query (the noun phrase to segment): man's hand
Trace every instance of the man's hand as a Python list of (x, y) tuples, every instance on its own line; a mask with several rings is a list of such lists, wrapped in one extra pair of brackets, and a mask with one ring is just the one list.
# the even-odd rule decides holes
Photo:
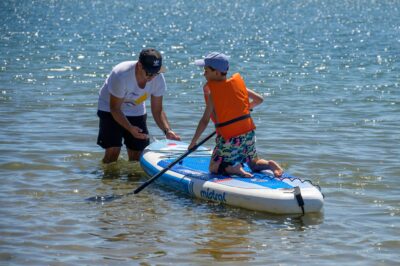
[(181, 139), (179, 135), (177, 135), (174, 131), (170, 130), (168, 130), (165, 135), (167, 139), (180, 141)]
[(135, 126), (131, 126), (129, 131), (135, 138), (142, 139), (147, 139), (150, 137), (146, 134), (140, 132), (142, 132), (142, 128), (141, 130), (140, 128)]

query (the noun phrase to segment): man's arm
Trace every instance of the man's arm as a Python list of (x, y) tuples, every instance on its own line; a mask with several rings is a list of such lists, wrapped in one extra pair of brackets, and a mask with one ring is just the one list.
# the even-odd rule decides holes
[(125, 99), (116, 97), (114, 95), (110, 94), (110, 110), (113, 117), (118, 123), (132, 134), (135, 138), (142, 139), (147, 139), (149, 135), (141, 133), (142, 131), (143, 130), (138, 127), (134, 126), (130, 124), (126, 117), (123, 113), (121, 109), (121, 107)]

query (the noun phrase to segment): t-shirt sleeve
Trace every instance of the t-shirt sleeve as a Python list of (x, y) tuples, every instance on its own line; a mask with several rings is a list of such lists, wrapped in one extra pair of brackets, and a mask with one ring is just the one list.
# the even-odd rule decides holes
[(159, 74), (154, 80), (153, 87), (151, 93), (152, 95), (157, 97), (159, 96), (163, 96), (167, 88), (166, 89), (166, 84), (165, 79), (163, 74)]
[(116, 97), (120, 98), (124, 98), (125, 94), (125, 89), (124, 91), (123, 85), (119, 76), (113, 71), (112, 71), (108, 79), (108, 85), (109, 93)]

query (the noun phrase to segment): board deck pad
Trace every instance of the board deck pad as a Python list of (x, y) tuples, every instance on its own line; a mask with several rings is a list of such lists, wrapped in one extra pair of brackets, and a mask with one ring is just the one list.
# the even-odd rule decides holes
[[(171, 171), (193, 178), (195, 178), (234, 187), (254, 189), (259, 188), (282, 189), (289, 189), (294, 187), (284, 182), (281, 178), (276, 178), (263, 172), (253, 173), (253, 177), (247, 178), (236, 176), (227, 176), (209, 173), (208, 169), (210, 158), (209, 154), (208, 156), (201, 156), (187, 157), (179, 163), (172, 167)], [(159, 161), (158, 166), (165, 168), (176, 159), (166, 159)], [(251, 172), (249, 168), (245, 165), (245, 170)]]

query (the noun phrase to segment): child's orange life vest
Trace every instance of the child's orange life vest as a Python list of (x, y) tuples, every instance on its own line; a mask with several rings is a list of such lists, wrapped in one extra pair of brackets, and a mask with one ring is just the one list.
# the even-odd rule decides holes
[(213, 120), (215, 124), (217, 132), (220, 135), (226, 140), (244, 134), (253, 130), (256, 128), (254, 123), (250, 115), (250, 104), (247, 89), (245, 83), (238, 72), (228, 79), (223, 81), (208, 81), (206, 85), (209, 88), (213, 103), (215, 116)]

